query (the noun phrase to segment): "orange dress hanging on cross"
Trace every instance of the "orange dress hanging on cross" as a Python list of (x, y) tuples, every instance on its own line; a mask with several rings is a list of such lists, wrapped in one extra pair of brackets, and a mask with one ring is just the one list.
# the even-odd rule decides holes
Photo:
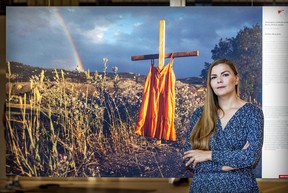
[[(165, 53), (165, 20), (160, 20), (159, 43), (159, 54), (142, 55), (138, 56), (132, 56), (131, 59), (132, 61), (139, 60), (155, 59), (159, 59), (159, 66), (155, 68), (154, 63), (151, 67), (146, 79), (144, 87), (142, 103), (140, 109), (137, 122), (136, 127), (135, 133), (144, 136), (155, 138), (158, 140), (169, 140), (176, 141), (176, 133), (174, 125), (175, 109), (175, 85), (176, 79), (173, 71), (173, 67), (174, 57), (182, 57), (199, 56), (199, 51), (176, 52), (170, 53)], [(164, 59), (171, 57), (170, 63), (164, 66)]]
[(152, 64), (146, 79), (144, 87), (142, 102), (139, 113), (135, 133), (139, 135), (155, 138), (159, 140), (169, 140), (176, 141), (176, 133), (174, 125), (175, 107), (175, 83), (176, 79), (173, 70), (173, 60), (171, 60), (169, 64), (166, 65), (162, 68), (156, 67)]

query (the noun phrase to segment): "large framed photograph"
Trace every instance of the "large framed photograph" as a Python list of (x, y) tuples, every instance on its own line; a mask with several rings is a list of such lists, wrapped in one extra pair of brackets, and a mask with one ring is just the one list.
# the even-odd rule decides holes
[[(208, 65), (214, 60), (220, 58), (227, 58), (235, 62), (241, 73), (241, 98), (260, 107), (262, 102), (262, 7), (256, 7), (128, 7), (7, 7), (7, 28), (6, 115), (6, 138), (7, 142), (6, 173), (24, 176), (87, 177), (189, 177), (190, 173), (184, 166), (182, 159), (185, 143), (190, 135), (187, 131), (193, 111), (203, 104)], [(161, 20), (165, 20), (165, 53), (170, 53), (164, 61), (164, 67), (160, 68), (158, 58), (144, 57), (140, 60), (130, 60), (135, 56), (159, 55), (159, 33)], [(257, 177), (261, 177), (261, 161), (255, 172)], [(174, 53), (185, 53), (177, 58)]]

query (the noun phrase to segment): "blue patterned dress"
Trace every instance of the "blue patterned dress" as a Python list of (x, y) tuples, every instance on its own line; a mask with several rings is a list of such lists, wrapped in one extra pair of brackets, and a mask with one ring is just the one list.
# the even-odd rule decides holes
[[(253, 173), (253, 169), (257, 164), (261, 156), (263, 141), (263, 135), (264, 119), (262, 110), (255, 106), (249, 103), (247, 103), (238, 109), (228, 122), (224, 130), (218, 117), (215, 133), (210, 138), (210, 146), (212, 153), (212, 160), (200, 163), (198, 163), (194, 169), (194, 173), (192, 177), (192, 182), (190, 188), (190, 193), (213, 193), (211, 192), (220, 193), (231, 193), (241, 192), (246, 193), (259, 192), (256, 179)], [(192, 116), (189, 129), (188, 129), (185, 147), (186, 150), (191, 149), (190, 138), (191, 131), (201, 115), (203, 108), (201, 107), (196, 109)], [(221, 170), (222, 166), (228, 166), (239, 169), (226, 172)], [(248, 140), (250, 146), (244, 150), (242, 149)]]

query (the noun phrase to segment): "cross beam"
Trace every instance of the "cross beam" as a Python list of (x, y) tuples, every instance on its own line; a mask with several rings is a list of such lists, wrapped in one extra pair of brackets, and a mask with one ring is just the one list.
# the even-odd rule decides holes
[(172, 58), (180, 57), (199, 56), (199, 52), (198, 50), (194, 51), (181, 52), (165, 53), (165, 20), (160, 20), (159, 40), (159, 54), (140, 55), (136, 56), (131, 56), (131, 60), (133, 61), (140, 60), (147, 60), (151, 59), (151, 60), (155, 59), (159, 59), (159, 66), (161, 69), (164, 65), (164, 59), (167, 58), (174, 57)]
[[(195, 51), (180, 52), (166, 53), (165, 54), (165, 58), (170, 58), (172, 56), (173, 58), (180, 57), (186, 57), (195, 56), (199, 56), (199, 51), (197, 50)], [(145, 55), (131, 56), (131, 59), (132, 61), (141, 60), (158, 59), (159, 58), (159, 54), (148, 54), (150, 55)]]

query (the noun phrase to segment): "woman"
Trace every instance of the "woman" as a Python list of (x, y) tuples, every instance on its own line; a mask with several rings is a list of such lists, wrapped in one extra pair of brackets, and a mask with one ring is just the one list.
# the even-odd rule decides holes
[(263, 141), (263, 130), (264, 120), (262, 110), (255, 106), (240, 99), (239, 96), (239, 75), (235, 64), (226, 59), (218, 59), (208, 68), (207, 87), (207, 91), (204, 106), (197, 109), (192, 116), (189, 131), (188, 129), (186, 148), (190, 149), (184, 153), (183, 160), (185, 161), (185, 165), (189, 170), (193, 170), (193, 176), (190, 189), (190, 193), (195, 192), (199, 193), (203, 192), (207, 193), (214, 192), (250, 192), (259, 192), (256, 179), (253, 173), (253, 169), (257, 164), (261, 156)]

